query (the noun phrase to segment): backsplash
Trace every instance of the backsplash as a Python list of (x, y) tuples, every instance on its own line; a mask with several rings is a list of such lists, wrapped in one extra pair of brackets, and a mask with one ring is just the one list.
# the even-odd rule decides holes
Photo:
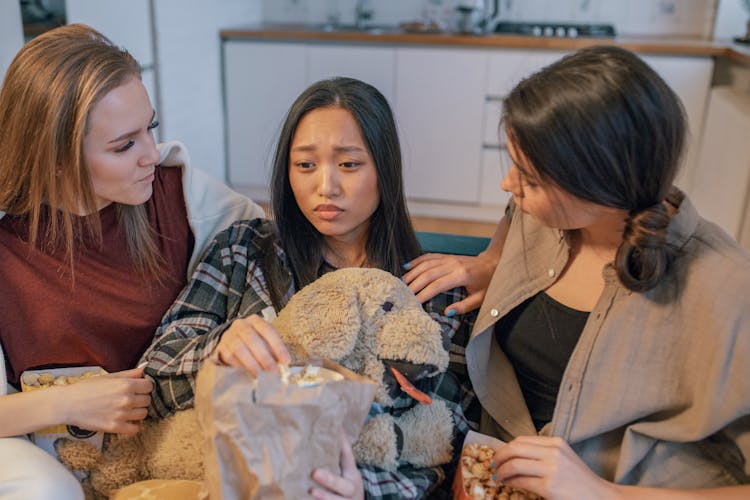
[[(609, 23), (614, 25), (619, 35), (633, 35), (676, 36), (711, 38), (718, 0), (586, 0), (499, 0), (498, 20), (573, 23)], [(483, 0), (371, 0), (363, 2), (372, 15), (369, 22), (374, 24), (393, 25), (406, 21), (436, 21), (451, 29), (455, 29), (457, 21), (456, 7), (460, 5), (482, 5)], [(282, 23), (316, 23), (337, 22), (345, 24), (354, 22), (355, 7), (358, 0), (262, 0), (264, 21)], [(493, 0), (486, 0), (490, 6)]]

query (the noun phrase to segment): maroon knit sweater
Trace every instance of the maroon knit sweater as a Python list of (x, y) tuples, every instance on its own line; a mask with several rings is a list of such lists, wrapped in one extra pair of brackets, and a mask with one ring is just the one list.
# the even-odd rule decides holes
[(97, 365), (111, 372), (132, 368), (151, 341), (163, 314), (185, 284), (187, 266), (195, 242), (188, 224), (180, 168), (159, 167), (156, 171), (152, 198), (147, 202), (148, 215), (165, 262), (165, 273), (161, 283), (135, 272), (128, 254), (124, 231), (116, 219), (115, 205), (111, 204), (99, 212), (103, 235), (103, 246), (89, 245), (75, 254), (75, 282), (71, 281), (69, 264), (62, 251), (49, 254), (27, 245), (28, 224), (26, 218), (7, 215), (0, 220), (0, 339), (5, 354), (8, 380), (17, 387), (20, 374), (28, 369)]

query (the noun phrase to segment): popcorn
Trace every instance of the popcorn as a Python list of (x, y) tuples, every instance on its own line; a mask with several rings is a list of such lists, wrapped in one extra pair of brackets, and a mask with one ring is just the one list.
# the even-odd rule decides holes
[[(53, 369), (31, 370), (23, 372), (20, 377), (21, 387), (23, 392), (42, 390), (54, 387), (59, 387), (74, 384), (86, 379), (106, 374), (108, 372), (97, 366), (59, 368)], [(103, 441), (103, 433), (80, 428), (69, 424), (60, 424), (35, 431), (32, 435), (32, 440), (35, 444), (57, 458), (54, 442), (61, 437), (85, 441), (97, 449), (101, 449)], [(81, 480), (85, 475), (77, 470), (74, 474)]]
[(311, 365), (306, 365), (301, 371), (289, 377), (289, 383), (305, 387), (317, 385), (324, 382), (325, 380), (320, 374), (320, 367)]
[(315, 365), (296, 366), (290, 367), (284, 364), (279, 364), (279, 370), (282, 382), (286, 384), (296, 385), (300, 387), (313, 387), (331, 380), (343, 380), (343, 376), (337, 373)]
[(23, 373), (21, 377), (21, 382), (28, 389), (32, 389), (45, 387), (71, 385), (84, 379), (105, 374), (106, 372), (99, 368), (98, 370), (86, 371), (80, 374), (68, 375), (57, 375), (47, 372), (36, 372), (28, 371)]
[(514, 488), (493, 480), (491, 465), (495, 452), (492, 447), (476, 443), (469, 443), (463, 446), (461, 461), (461, 476), (463, 480), (463, 491), (472, 500), (543, 500), (538, 495), (519, 488)]

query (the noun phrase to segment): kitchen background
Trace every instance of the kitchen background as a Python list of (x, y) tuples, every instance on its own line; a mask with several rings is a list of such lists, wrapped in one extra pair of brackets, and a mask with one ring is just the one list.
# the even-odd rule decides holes
[[(55, 24), (81, 22), (90, 24), (130, 50), (143, 65), (144, 79), (160, 118), (160, 139), (179, 139), (188, 145), (194, 164), (215, 176), (227, 180), (227, 153), (224, 82), (225, 70), (219, 33), (222, 29), (262, 23), (323, 25), (330, 24), (353, 25), (357, 6), (368, 11), (367, 23), (374, 26), (394, 26), (400, 23), (418, 21), (435, 24), (446, 30), (456, 30), (459, 22), (457, 7), (481, 7), (485, 1), (461, 0), (129, 0), (0, 0), (0, 76), (24, 40)], [(745, 33), (750, 15), (743, 0), (498, 0), (498, 20), (612, 24), (619, 36), (641, 36), (674, 39), (727, 40)], [(732, 216), (718, 222), (738, 238), (745, 220), (750, 223), (747, 174), (739, 179), (740, 191), (736, 190)], [(714, 86), (729, 86), (741, 94), (750, 93), (750, 77), (746, 68), (717, 63), (712, 77)], [(746, 115), (743, 99), (728, 112), (741, 112), (740, 123), (750, 123), (750, 114)], [(490, 229), (492, 216), (475, 217), (489, 224), (479, 225), (481, 233)], [(745, 170), (750, 169), (749, 155), (742, 152)], [(699, 140), (703, 130), (701, 125), (692, 134)], [(709, 169), (702, 177), (709, 179), (714, 176)], [(710, 201), (716, 192), (715, 188), (706, 198)], [(714, 211), (720, 220), (723, 213)]]

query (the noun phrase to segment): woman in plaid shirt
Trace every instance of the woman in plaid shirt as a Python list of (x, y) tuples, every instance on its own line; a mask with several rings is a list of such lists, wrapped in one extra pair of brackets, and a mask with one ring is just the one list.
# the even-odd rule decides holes
[[(290, 356), (273, 327), (258, 315), (271, 310), (280, 311), (293, 293), (329, 271), (344, 267), (374, 267), (402, 276), (404, 263), (419, 255), (420, 249), (408, 216), (403, 190), (400, 145), (390, 107), (380, 92), (366, 83), (346, 77), (318, 82), (302, 93), (291, 107), (282, 130), (276, 152), (272, 181), (272, 201), (275, 223), (260, 219), (239, 221), (220, 234), (208, 248), (191, 281), (165, 316), (154, 343), (141, 360), (148, 363), (145, 373), (156, 381), (150, 413), (160, 417), (194, 405), (194, 378), (205, 360), (214, 357), (226, 365), (244, 368), (255, 374), (290, 361)], [(419, 469), (405, 465), (393, 473), (369, 466), (356, 466), (348, 441), (342, 455), (342, 477), (325, 470), (315, 470), (314, 479), (321, 485), (312, 492), (316, 498), (363, 498), (420, 498), (434, 491), (447, 475), (441, 467)], [(464, 410), (473, 400), (473, 393), (457, 381), (467, 379), (462, 355), (469, 324), (443, 312), (448, 305), (462, 299), (463, 289), (455, 289), (429, 300), (425, 308), (454, 342), (451, 352), (452, 369), (438, 382), (435, 396), (442, 397), (453, 411), (458, 441), (469, 427)], [(405, 409), (416, 403), (406, 395), (394, 406)]]

